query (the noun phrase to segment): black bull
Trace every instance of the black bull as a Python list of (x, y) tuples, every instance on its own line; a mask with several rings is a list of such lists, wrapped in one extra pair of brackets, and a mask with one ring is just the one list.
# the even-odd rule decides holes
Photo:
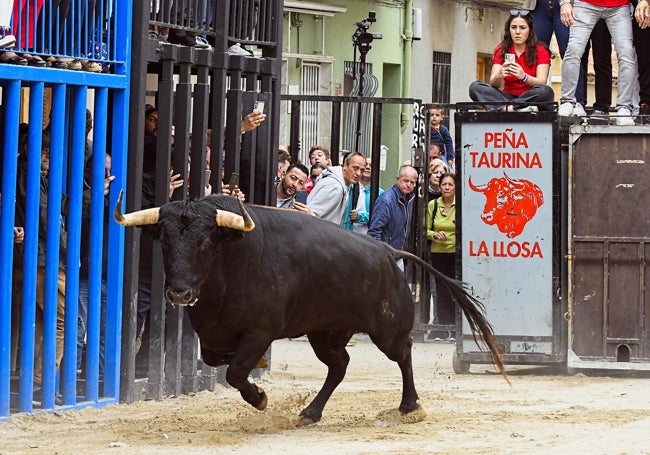
[(229, 364), (225, 378), (230, 385), (239, 390), (243, 399), (259, 410), (265, 409), (267, 402), (265, 391), (248, 381), (249, 374), (274, 340), (306, 334), (316, 355), (329, 369), (322, 388), (315, 398), (301, 413), (301, 424), (319, 421), (328, 399), (344, 377), (349, 360), (346, 344), (354, 333), (367, 333), (375, 345), (390, 359), (398, 363), (403, 379), (403, 391), (399, 411), (409, 413), (419, 409), (418, 398), (413, 379), (410, 334), (414, 320), (414, 305), (406, 279), (395, 263), (398, 258), (413, 260), (443, 280), (466, 316), (474, 336), (489, 348), (494, 362), (505, 375), (498, 346), (480, 303), (467, 293), (464, 284), (445, 276), (412, 254), (395, 250), (386, 244), (296, 211), (249, 205), (247, 209), (234, 197), (214, 195), (198, 200), (168, 202), (160, 207), (125, 215), (121, 214), (121, 195), (115, 209), (115, 219), (124, 226), (151, 225), (162, 246), (165, 276), (165, 297), (169, 303), (186, 306), (193, 327), (200, 339), (203, 361), (212, 366)]

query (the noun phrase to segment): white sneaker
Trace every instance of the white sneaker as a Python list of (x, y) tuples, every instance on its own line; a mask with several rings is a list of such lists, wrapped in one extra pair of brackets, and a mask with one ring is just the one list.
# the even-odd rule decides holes
[(566, 101), (568, 102), (564, 102), (559, 106), (558, 111), (558, 115), (562, 117), (570, 117), (574, 115), (574, 104), (570, 102)]
[(253, 52), (242, 47), (240, 43), (236, 43), (234, 44), (228, 48), (227, 53), (231, 55), (253, 56)]
[(616, 121), (616, 125), (621, 126), (634, 126), (635, 123), (632, 117), (629, 109), (625, 107), (620, 107), (617, 111)]
[(195, 38), (195, 42), (194, 47), (198, 49), (212, 50), (212, 46), (210, 45), (206, 39), (201, 36), (196, 36)]
[(516, 109), (517, 112), (529, 112), (527, 113), (534, 112), (538, 112), (539, 110), (537, 106), (533, 105), (528, 105), (530, 106), (526, 106)]
[(575, 116), (582, 117), (586, 117), (587, 115), (584, 108), (580, 103), (576, 103), (574, 107), (573, 114)]

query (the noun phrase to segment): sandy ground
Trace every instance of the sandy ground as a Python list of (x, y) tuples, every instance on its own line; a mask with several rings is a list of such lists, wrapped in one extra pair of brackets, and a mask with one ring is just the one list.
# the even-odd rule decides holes
[(296, 428), (297, 415), (318, 390), (325, 376), (325, 368), (317, 361), (307, 342), (283, 340), (274, 343), (272, 368), (258, 383), (267, 391), (269, 402), (267, 411), (259, 412), (247, 405), (233, 389), (224, 387), (190, 396), (78, 411), (16, 417), (0, 424), (0, 454), (255, 454), (426, 454), (650, 454), (650, 379), (641, 377), (596, 377), (579, 373), (574, 376), (554, 375), (547, 367), (511, 366), (511, 387), (487, 365), (473, 365), (469, 375), (455, 375), (450, 364), (454, 345), (441, 342), (416, 343), (414, 347), (415, 380), (424, 412), (418, 418), (401, 419), (396, 409), (400, 400), (401, 380), (397, 366), (385, 358), (368, 340), (361, 337), (356, 345), (349, 348), (351, 360), (347, 375), (326, 407), (322, 420), (313, 426)]

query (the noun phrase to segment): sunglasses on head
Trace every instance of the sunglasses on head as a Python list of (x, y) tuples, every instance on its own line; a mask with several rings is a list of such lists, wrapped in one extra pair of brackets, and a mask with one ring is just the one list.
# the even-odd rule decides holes
[(510, 11), (510, 15), (512, 16), (516, 16), (523, 17), (528, 16), (530, 12), (529, 10), (521, 9), (511, 9)]

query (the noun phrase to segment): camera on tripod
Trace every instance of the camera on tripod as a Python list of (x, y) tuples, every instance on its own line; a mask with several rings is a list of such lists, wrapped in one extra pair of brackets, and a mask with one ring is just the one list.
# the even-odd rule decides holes
[(367, 17), (361, 21), (355, 23), (357, 29), (353, 35), (352, 40), (354, 45), (360, 47), (361, 52), (375, 39), (382, 39), (382, 34), (378, 33), (373, 33), (367, 32), (371, 24), (377, 21), (374, 11), (370, 11)]

